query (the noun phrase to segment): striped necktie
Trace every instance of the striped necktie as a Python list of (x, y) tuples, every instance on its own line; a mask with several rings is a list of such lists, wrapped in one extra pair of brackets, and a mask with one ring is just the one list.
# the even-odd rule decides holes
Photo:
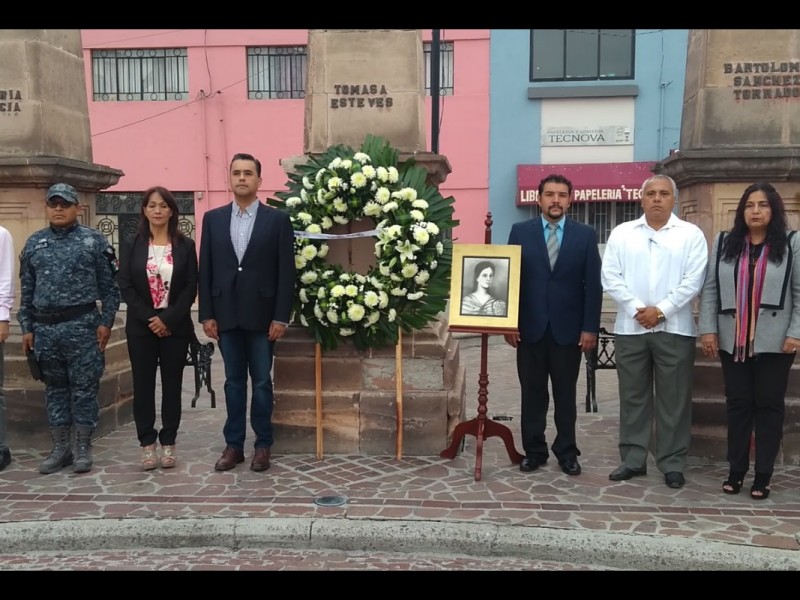
[(557, 235), (557, 223), (548, 223), (549, 231), (547, 242), (548, 255), (551, 268), (553, 268), (557, 259), (559, 249), (559, 245)]

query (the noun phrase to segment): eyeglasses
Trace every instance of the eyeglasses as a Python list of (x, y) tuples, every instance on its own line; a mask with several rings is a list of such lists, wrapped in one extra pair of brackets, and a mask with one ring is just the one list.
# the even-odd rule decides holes
[(71, 202), (65, 200), (59, 199), (49, 199), (45, 201), (47, 207), (53, 209), (59, 207), (63, 209), (67, 209), (71, 207), (76, 205)]

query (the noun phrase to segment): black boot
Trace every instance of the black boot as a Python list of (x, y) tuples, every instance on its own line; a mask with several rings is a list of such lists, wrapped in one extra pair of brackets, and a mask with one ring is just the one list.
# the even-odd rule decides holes
[(75, 458), (75, 462), (73, 470), (76, 473), (83, 473), (91, 470), (93, 463), (91, 452), (91, 436), (93, 432), (93, 428), (79, 425), (75, 427), (75, 447), (74, 452)]
[(73, 454), (70, 447), (71, 439), (71, 426), (50, 427), (51, 436), (53, 441), (53, 448), (48, 457), (39, 465), (39, 472), (43, 474), (49, 474), (54, 473), (73, 463)]

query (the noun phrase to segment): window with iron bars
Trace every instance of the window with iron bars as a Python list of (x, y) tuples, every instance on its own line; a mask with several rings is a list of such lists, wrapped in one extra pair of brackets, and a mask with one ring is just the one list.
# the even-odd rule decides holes
[(301, 99), (305, 97), (307, 69), (307, 46), (268, 46), (266, 47), (247, 47), (247, 54), (248, 99)]
[[(597, 232), (599, 244), (605, 244), (612, 229), (621, 223), (639, 218), (642, 214), (642, 207), (640, 202), (583, 202), (571, 204), (567, 211), (567, 216), (575, 220), (592, 226)], [(531, 217), (537, 217), (542, 214), (538, 203), (531, 206)]]
[[(453, 95), (454, 91), (454, 46), (452, 42), (440, 42), (440, 78), (439, 82), (440, 88), (440, 95)], [(432, 44), (426, 42), (423, 46), (425, 65), (425, 83), (426, 95), (431, 95), (431, 60)]]
[(159, 101), (186, 100), (188, 96), (188, 60), (186, 48), (158, 49), (108, 49), (92, 50), (92, 80), (94, 101)]
[(576, 30), (554, 29), (533, 29), (531, 33), (531, 64), (530, 81), (541, 81), (613, 80), (634, 78), (635, 34), (633, 29), (596, 29)]

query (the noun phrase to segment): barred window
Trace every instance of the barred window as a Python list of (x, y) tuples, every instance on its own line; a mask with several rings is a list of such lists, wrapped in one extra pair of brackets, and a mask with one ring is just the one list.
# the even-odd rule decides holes
[[(440, 42), (440, 95), (453, 95), (454, 91), (454, 46), (452, 42)], [(427, 96), (431, 94), (431, 58), (432, 44), (426, 42), (423, 46), (425, 65), (425, 87)]]
[[(572, 202), (567, 211), (567, 216), (578, 221), (592, 226), (597, 232), (599, 244), (605, 244), (612, 229), (616, 226), (624, 222), (639, 218), (643, 212), (641, 202)], [(541, 215), (540, 204), (531, 205), (531, 217), (537, 217)]]
[(634, 75), (635, 34), (633, 29), (597, 29), (575, 30), (553, 29), (533, 29), (531, 33), (531, 81), (562, 81), (632, 79)]
[(186, 100), (188, 96), (188, 60), (186, 47), (171, 49), (110, 49), (92, 50), (93, 101), (153, 101)]
[(248, 99), (301, 99), (305, 97), (307, 70), (307, 46), (269, 46), (267, 47), (247, 47), (247, 54)]

